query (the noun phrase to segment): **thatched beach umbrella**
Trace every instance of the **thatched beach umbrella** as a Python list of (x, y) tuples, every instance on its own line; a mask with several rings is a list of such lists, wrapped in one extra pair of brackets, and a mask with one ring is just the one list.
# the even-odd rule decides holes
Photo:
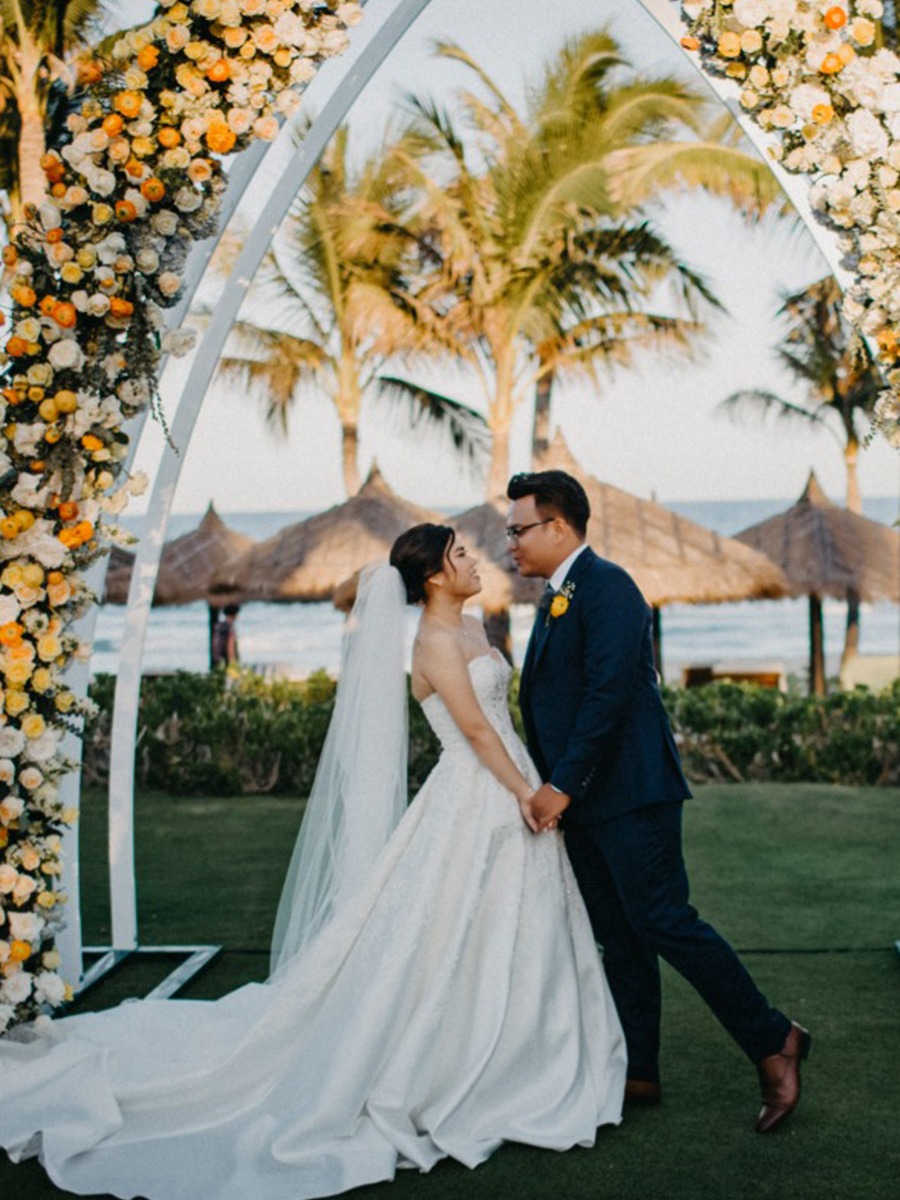
[(892, 528), (833, 504), (827, 497), (812, 471), (803, 494), (793, 507), (736, 535), (737, 540), (766, 554), (781, 567), (789, 583), (792, 595), (809, 595), (810, 665), (810, 691), (817, 695), (825, 694), (824, 642), (822, 616), (822, 596), (846, 599), (848, 590), (854, 590), (863, 601), (900, 600), (900, 534)]
[[(188, 604), (202, 599), (215, 606), (229, 603), (233, 598), (221, 593), (214, 597), (210, 595), (210, 582), (217, 571), (225, 569), (238, 560), (255, 544), (253, 539), (228, 527), (210, 504), (197, 528), (165, 544), (162, 554), (154, 592), (153, 605), (159, 606)], [(115, 604), (126, 604), (135, 556), (118, 548), (113, 548), (103, 602)]]
[[(224, 523), (211, 503), (197, 528), (165, 544), (161, 558), (153, 598), (154, 606), (181, 605), (203, 600), (209, 604), (209, 649), (211, 666), (213, 662), (213, 632), (221, 606), (236, 602), (236, 598), (225, 594), (210, 595), (211, 579), (217, 570), (226, 568), (244, 554), (255, 544), (253, 539), (230, 528)], [(117, 547), (112, 550), (105, 586), (104, 603), (126, 604), (134, 565), (134, 555)]]
[(654, 626), (657, 666), (661, 670), (661, 636), (659, 610), (662, 605), (673, 603), (708, 604), (752, 599), (779, 598), (790, 592), (780, 568), (763, 554), (700, 525), (654, 501), (640, 498), (588, 475), (573, 456), (559, 430), (539, 462), (538, 469), (562, 469), (576, 477), (586, 489), (591, 509), (587, 541), (597, 553), (627, 569), (654, 610)]
[(396, 537), (409, 527), (424, 522), (443, 523), (445, 519), (439, 514), (403, 500), (389, 488), (377, 468), (373, 467), (362, 489), (346, 502), (282, 530), (271, 538), (257, 544), (239, 560), (217, 573), (212, 582), (213, 594), (219, 591), (248, 600), (275, 602), (312, 602), (332, 599), (337, 588), (352, 575), (370, 563), (386, 557)]

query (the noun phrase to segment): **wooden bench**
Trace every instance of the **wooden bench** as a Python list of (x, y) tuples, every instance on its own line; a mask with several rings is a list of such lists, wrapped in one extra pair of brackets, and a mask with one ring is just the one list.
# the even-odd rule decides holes
[(699, 686), (717, 681), (746, 682), (783, 691), (787, 691), (787, 675), (784, 663), (776, 660), (739, 660), (724, 660), (709, 664), (691, 664), (682, 669), (682, 686), (687, 687)]

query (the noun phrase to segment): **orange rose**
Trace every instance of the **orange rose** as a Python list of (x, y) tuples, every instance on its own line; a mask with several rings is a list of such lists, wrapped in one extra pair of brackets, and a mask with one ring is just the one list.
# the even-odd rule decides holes
[(40, 300), (39, 309), (43, 316), (50, 317), (53, 315), (53, 311), (57, 303), (56, 298), (47, 294)]
[(13, 301), (23, 307), (30, 307), (34, 305), (37, 299), (36, 294), (30, 286), (24, 285), (19, 285), (11, 289), (11, 294)]
[(139, 114), (143, 103), (143, 98), (138, 92), (127, 90), (117, 94), (114, 98), (113, 103), (116, 110), (124, 117), (129, 120), (136, 118)]
[(110, 315), (116, 318), (121, 318), (130, 317), (134, 311), (134, 307), (133, 303), (120, 297), (114, 296), (110, 298)]
[(129, 223), (134, 221), (137, 216), (137, 209), (133, 202), (125, 199), (116, 200), (115, 208), (116, 218), (123, 223)]
[(18, 536), (21, 531), (19, 524), (14, 517), (4, 517), (0, 522), (0, 536), (7, 540), (13, 540)]
[(84, 434), (81, 439), (81, 443), (84, 449), (92, 452), (103, 448), (104, 442), (98, 436), (91, 434)]
[(834, 117), (834, 109), (830, 104), (825, 103), (815, 104), (811, 114), (813, 122), (820, 125), (827, 125)]
[(206, 133), (206, 142), (211, 151), (218, 154), (226, 154), (230, 152), (236, 143), (236, 134), (223, 122), (216, 122), (210, 126)]
[(841, 71), (844, 65), (840, 57), (834, 53), (827, 53), (821, 64), (820, 69), (823, 74), (835, 74)]
[(10, 960), (16, 962), (24, 962), (32, 955), (32, 948), (30, 943), (19, 939), (16, 939), (10, 942)]
[(67, 527), (58, 532), (57, 537), (60, 542), (69, 549), (76, 548), (82, 544), (82, 540), (78, 532), (76, 527)]
[(77, 517), (79, 510), (78, 504), (73, 501), (64, 501), (59, 505), (58, 513), (61, 520), (66, 521), (74, 520)]
[(24, 632), (24, 627), (16, 622), (8, 622), (0, 627), (0, 644), (11, 646), (19, 642)]
[(152, 203), (157, 203), (162, 200), (166, 193), (166, 188), (162, 181), (156, 177), (152, 177), (141, 184), (141, 192), (145, 199)]
[(847, 15), (844, 9), (838, 6), (834, 6), (826, 11), (823, 18), (826, 26), (829, 30), (835, 31), (843, 27), (846, 23), (847, 19)]
[(77, 311), (71, 302), (60, 301), (55, 304), (53, 309), (52, 316), (58, 325), (64, 328), (72, 328), (76, 324), (77, 318)]
[(169, 149), (177, 147), (182, 140), (180, 132), (176, 129), (170, 126), (163, 126), (158, 133), (158, 138), (159, 142), (164, 148)]
[(146, 46), (141, 49), (137, 56), (137, 64), (141, 70), (146, 71), (153, 70), (158, 64), (160, 51), (158, 47), (152, 44)]
[(78, 64), (77, 73), (78, 82), (83, 86), (89, 87), (99, 82), (102, 78), (103, 73), (101, 65), (95, 60), (83, 60)]
[(29, 343), (19, 336), (13, 335), (7, 342), (5, 348), (8, 355), (14, 358), (24, 356), (28, 351)]
[(18, 260), (18, 253), (15, 245), (4, 245), (1, 255), (3, 264), (8, 267), (14, 267)]
[(60, 227), (55, 227), (49, 230), (48, 230), (45, 236), (48, 243), (52, 244), (56, 244), (62, 241), (64, 237), (64, 230)]
[(685, 36), (680, 39), (680, 44), (685, 50), (692, 51), (697, 51), (700, 47), (700, 41), (696, 37), (690, 36)]
[(231, 73), (229, 61), (225, 58), (221, 58), (211, 65), (206, 72), (207, 78), (213, 82), (226, 82), (230, 77)]
[(113, 113), (106, 116), (102, 123), (102, 128), (107, 135), (111, 138), (117, 137), (122, 131), (124, 127), (124, 122), (121, 116), (117, 113)]

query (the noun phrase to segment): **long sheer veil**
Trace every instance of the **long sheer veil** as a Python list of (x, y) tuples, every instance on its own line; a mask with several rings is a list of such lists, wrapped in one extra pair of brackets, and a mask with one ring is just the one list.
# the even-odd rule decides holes
[(399, 571), (385, 563), (364, 570), (343, 640), (340, 674), (332, 718), (279, 904), (273, 936), (271, 973), (282, 969), (319, 932), (347, 896), (365, 877), (405, 811), (407, 800), (407, 691), (404, 664), (405, 590)]

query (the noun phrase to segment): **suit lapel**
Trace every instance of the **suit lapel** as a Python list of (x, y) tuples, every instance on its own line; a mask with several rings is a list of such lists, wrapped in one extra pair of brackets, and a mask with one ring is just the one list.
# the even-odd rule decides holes
[[(535, 672), (551, 639), (554, 625), (562, 618), (550, 618), (549, 614), (541, 614), (541, 621), (534, 624), (523, 667), (523, 675), (527, 667), (529, 679)], [(573, 589), (573, 600), (578, 581), (591, 560), (596, 557), (590, 547), (586, 547), (579, 555), (568, 571), (560, 592), (569, 584)]]

